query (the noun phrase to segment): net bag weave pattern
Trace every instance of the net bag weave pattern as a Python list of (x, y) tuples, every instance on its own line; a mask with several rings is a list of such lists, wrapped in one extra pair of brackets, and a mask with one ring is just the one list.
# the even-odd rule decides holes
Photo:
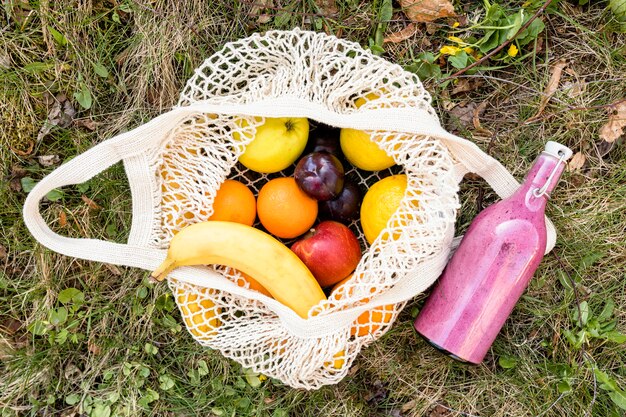
[[(430, 97), (416, 76), (352, 43), (323, 34), (298, 30), (274, 31), (230, 43), (197, 68), (193, 77), (188, 81), (175, 108), (145, 124), (98, 145), (49, 174), (30, 193), (23, 208), (26, 225), (38, 241), (57, 252), (86, 259), (153, 270), (165, 257), (169, 241), (181, 227), (209, 219), (216, 192), (226, 178), (237, 178), (256, 192), (272, 177), (248, 172), (237, 161), (266, 117), (306, 117), (317, 122), (367, 131), (375, 142), (394, 159), (401, 172), (407, 175), (408, 183), (403, 200), (380, 236), (370, 245), (364, 240), (357, 221), (350, 226), (360, 237), (364, 254), (350, 282), (311, 309), (306, 320), (275, 300), (249, 288), (238, 271), (219, 265), (177, 268), (169, 275), (168, 282), (189, 333), (200, 343), (247, 367), (297, 388), (315, 389), (341, 380), (360, 351), (383, 335), (392, 325), (407, 301), (430, 286), (444, 269), (452, 246), (458, 199), (458, 183), (469, 170), (483, 176), (500, 196), (510, 195), (519, 185), (504, 167), (473, 144), (443, 130), (430, 104)], [(52, 233), (39, 212), (39, 201), (53, 188), (83, 182), (122, 159), (132, 191), (133, 219), (127, 245), (91, 239), (71, 239)], [(353, 169), (347, 173), (366, 187), (390, 173), (368, 173)], [(548, 223), (550, 251), (556, 238), (553, 227)]]

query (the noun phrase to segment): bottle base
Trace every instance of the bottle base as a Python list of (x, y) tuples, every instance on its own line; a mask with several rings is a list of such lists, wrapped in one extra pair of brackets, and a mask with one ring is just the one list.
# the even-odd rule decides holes
[(471, 362), (460, 357), (440, 346), (439, 345), (420, 333), (419, 331), (415, 330), (416, 333), (424, 340), (435, 349), (444, 355), (449, 357), (454, 360), (461, 363), (469, 365), (476, 365), (475, 363)]

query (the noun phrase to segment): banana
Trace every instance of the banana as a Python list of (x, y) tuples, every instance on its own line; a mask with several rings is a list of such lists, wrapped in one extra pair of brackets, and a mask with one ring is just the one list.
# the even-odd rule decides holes
[(161, 281), (174, 269), (181, 266), (212, 264), (226, 265), (239, 270), (255, 278), (277, 300), (290, 308), (303, 318), (307, 318), (309, 310), (321, 300), (326, 299), (325, 295), (314, 277), (305, 265), (290, 249), (268, 234), (252, 227), (232, 222), (214, 221), (205, 221), (185, 227), (172, 238), (165, 261), (152, 273), (152, 278)]

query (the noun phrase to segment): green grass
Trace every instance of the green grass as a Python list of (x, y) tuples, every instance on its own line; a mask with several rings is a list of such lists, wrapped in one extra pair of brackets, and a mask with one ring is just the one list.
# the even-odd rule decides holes
[[(411, 300), (390, 332), (359, 355), (350, 375), (337, 385), (310, 392), (294, 390), (270, 380), (255, 389), (246, 382), (241, 366), (197, 345), (186, 332), (166, 286), (149, 286), (146, 271), (113, 267), (57, 255), (32, 240), (20, 216), (26, 192), (15, 188), (23, 175), (38, 181), (55, 168), (39, 165), (36, 156), (58, 155), (63, 162), (122, 131), (133, 128), (171, 107), (192, 70), (226, 42), (257, 31), (298, 26), (309, 29), (321, 27), (366, 46), (375, 33), (381, 2), (337, 1), (338, 14), (330, 17), (312, 1), (275, 2), (277, 10), (266, 9), (271, 21), (261, 24), (248, 2), (131, 2), (62, 2), (9, 2), (4, 6), (0, 43), (0, 115), (0, 157), (3, 180), (0, 184), (0, 243), (8, 254), (0, 259), (0, 415), (110, 415), (375, 416), (564, 416), (613, 416), (624, 415), (593, 375), (594, 365), (626, 390), (626, 345), (594, 338), (577, 348), (566, 339), (567, 331), (577, 334), (575, 293), (563, 285), (569, 273), (576, 282), (578, 296), (597, 318), (610, 298), (616, 303), (613, 314), (601, 323), (617, 320), (616, 328), (626, 333), (626, 211), (626, 151), (620, 142), (602, 158), (598, 151), (598, 130), (607, 118), (607, 109), (595, 107), (622, 99), (626, 90), (626, 40), (607, 29), (610, 16), (603, 3), (580, 7), (564, 1), (544, 19), (546, 26), (544, 45), (539, 51), (502, 69), (471, 75), (482, 84), (469, 92), (451, 96), (455, 83), (439, 84), (431, 79), (426, 83), (445, 126), (454, 129), (453, 117), (445, 110), (449, 104), (488, 103), (480, 123), (496, 135), (492, 138), (478, 136), (471, 123), (460, 132), (489, 152), (521, 179), (546, 140), (556, 140), (587, 156), (583, 170), (565, 173), (547, 209), (560, 234), (555, 253), (546, 257), (482, 366), (466, 367), (436, 353), (414, 334), (411, 324), (426, 295)], [(130, 227), (130, 195), (122, 167), (118, 165), (81, 186), (64, 188), (60, 200), (42, 204), (44, 216), (56, 232), (73, 237), (91, 237), (123, 242)], [(586, 81), (586, 93), (575, 97), (558, 90), (538, 123), (523, 123), (536, 112), (552, 63), (561, 57), (571, 60), (561, 82)], [(80, 121), (94, 120), (95, 131), (76, 124), (55, 128), (28, 152), (50, 109), (48, 97), (62, 93), (70, 98)], [(421, 33), (400, 44), (386, 46), (385, 58), (407, 66), (420, 51), (435, 51), (446, 42), (450, 22), (442, 21), (424, 43)], [(463, 181), (458, 227), (461, 233), (482, 206), (497, 200), (481, 179)], [(67, 287), (79, 289), (85, 299), (65, 300)], [(36, 323), (52, 319), (60, 321), (42, 334)], [(90, 109), (83, 109), (73, 94), (92, 97)], [(468, 5), (468, 16), (483, 10), (478, 3)], [(80, 196), (85, 195), (101, 207), (91, 209)], [(394, 21), (389, 30), (406, 26)]]

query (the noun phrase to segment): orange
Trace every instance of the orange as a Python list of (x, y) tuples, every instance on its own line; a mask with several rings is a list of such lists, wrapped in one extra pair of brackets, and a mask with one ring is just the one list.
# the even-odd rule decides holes
[[(374, 333), (381, 328), (382, 325), (388, 323), (393, 317), (393, 313), (395, 310), (395, 304), (388, 304), (390, 305), (379, 306), (364, 312), (357, 318), (357, 323), (353, 324), (351, 331), (351, 336), (364, 336)], [(342, 286), (351, 279), (353, 275), (352, 274), (335, 285), (332, 290), (333, 294)], [(346, 292), (342, 291), (337, 294), (340, 300)], [(361, 301), (365, 303), (369, 302), (369, 298), (365, 298)], [(376, 291), (372, 287), (371, 292)]]
[(318, 212), (318, 205), (316, 200), (310, 197), (301, 190), (293, 177), (284, 177), (271, 180), (264, 185), (259, 192), (257, 202), (259, 220), (269, 233), (281, 238), (294, 238), (305, 233), (314, 225)]
[(249, 282), (249, 289), (254, 290), (263, 294), (269, 297), (272, 297), (271, 293), (256, 280), (249, 275), (241, 271), (238, 271), (243, 279), (237, 281), (238, 286), (243, 287), (245, 286), (245, 282)]
[(250, 189), (239, 181), (226, 179), (218, 190), (213, 203), (213, 209), (214, 211), (209, 220), (229, 221), (252, 226), (256, 217), (256, 203), (254, 195)]

